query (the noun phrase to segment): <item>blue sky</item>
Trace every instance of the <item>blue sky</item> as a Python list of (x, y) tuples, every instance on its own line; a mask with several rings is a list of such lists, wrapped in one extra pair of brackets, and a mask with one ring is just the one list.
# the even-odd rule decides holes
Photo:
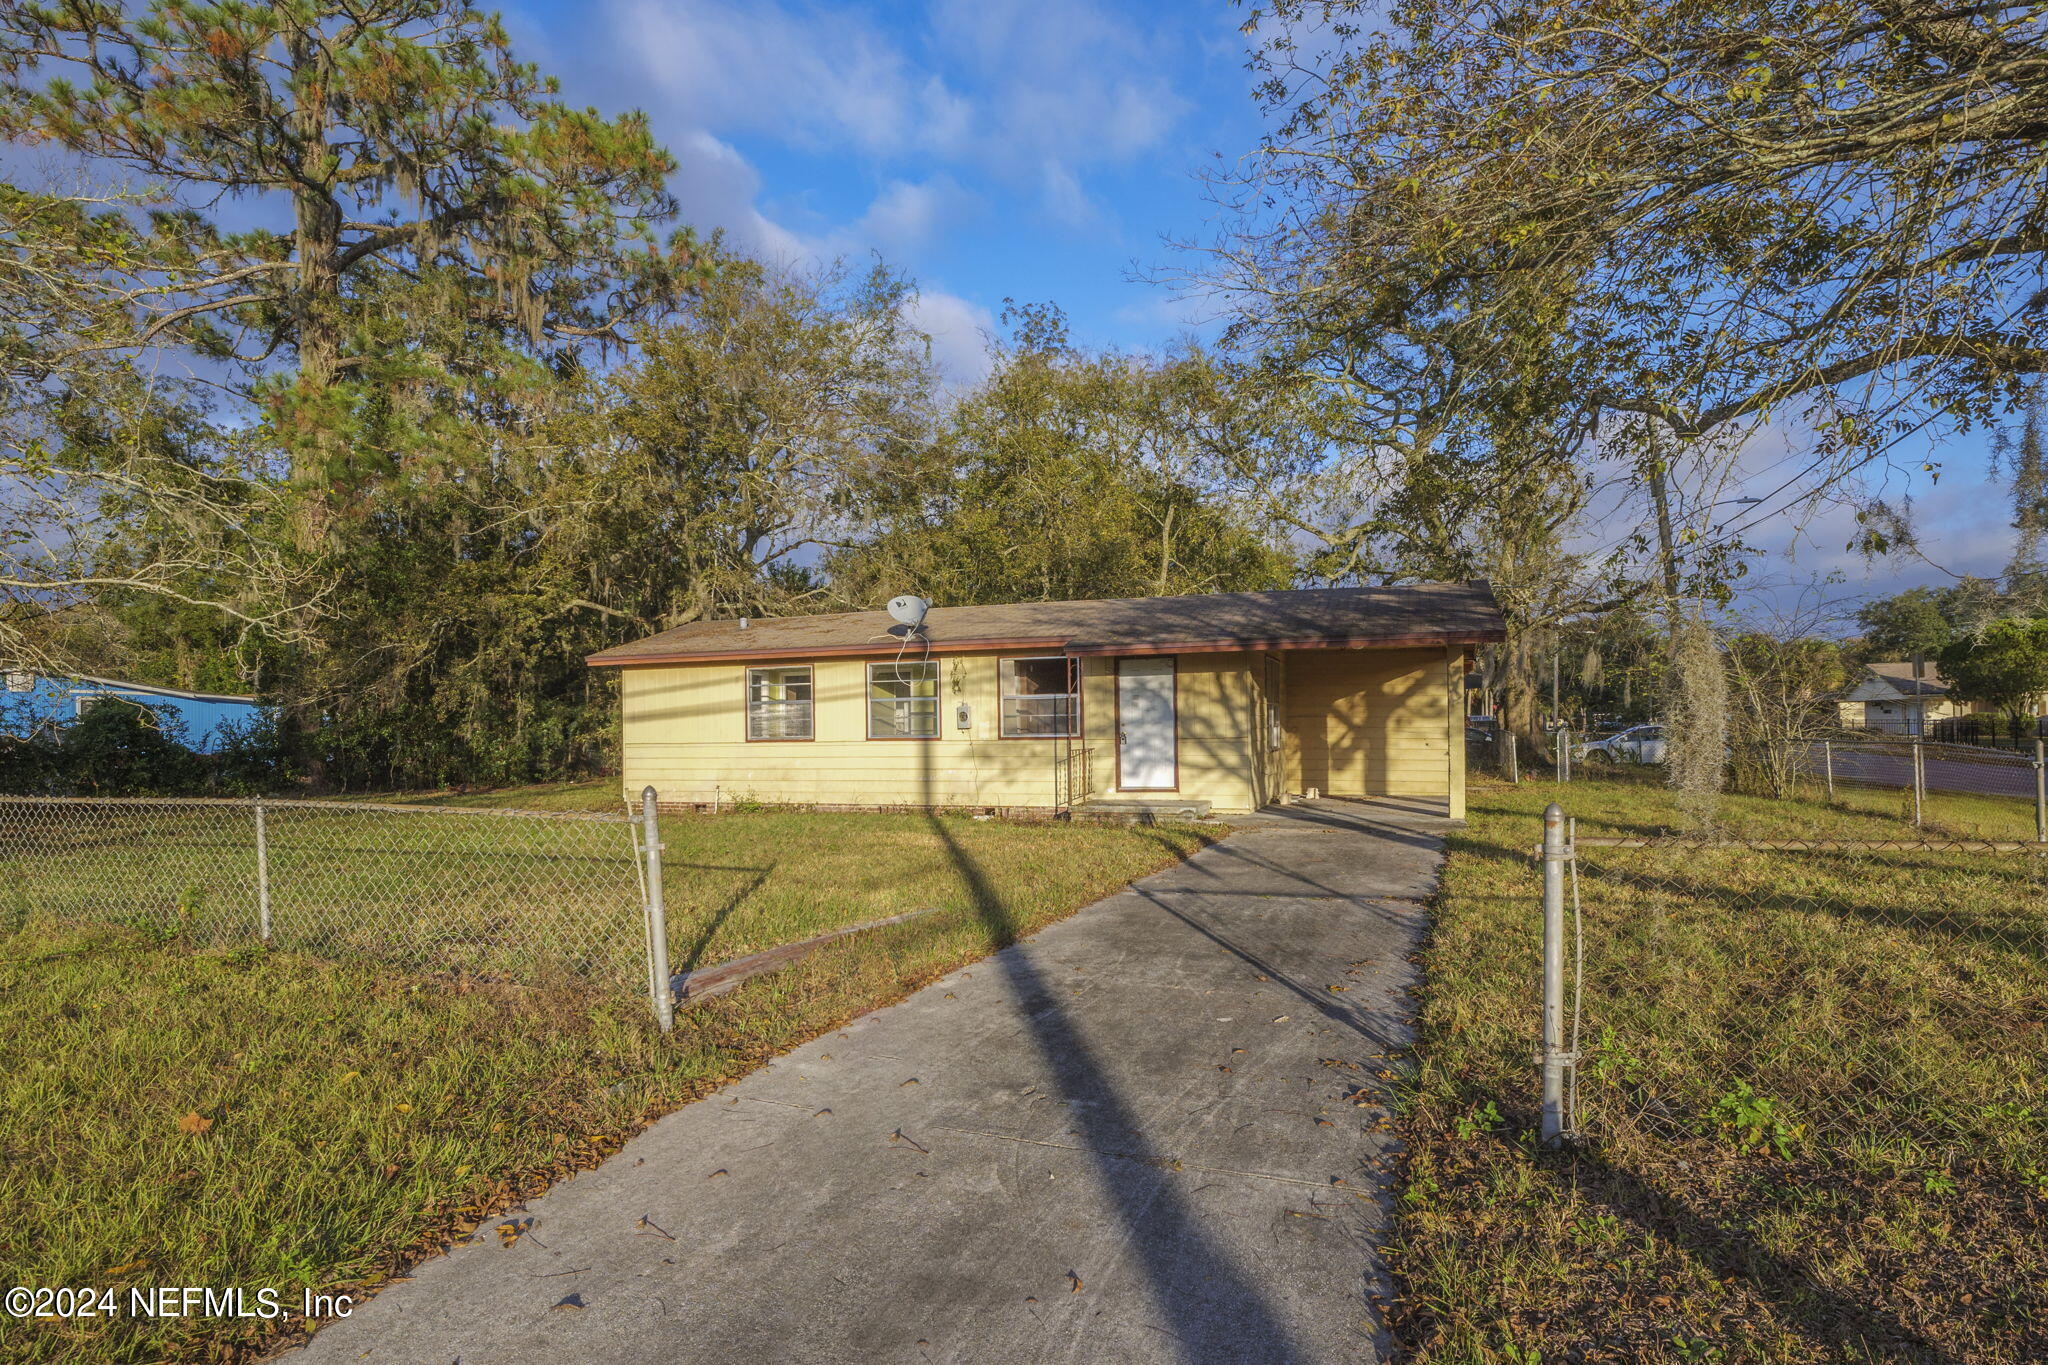
[[(1082, 342), (1144, 349), (1211, 321), (1214, 310), (1139, 279), (1150, 266), (1191, 262), (1163, 239), (1206, 239), (1214, 230), (1200, 171), (1234, 164), (1256, 145), (1262, 124), (1245, 66), (1243, 7), (1215, 0), (910, 0), (901, 4), (782, 0), (522, 0), (504, 11), (518, 50), (562, 77), (565, 98), (611, 111), (641, 107), (683, 165), (674, 185), (687, 220), (759, 255), (788, 260), (882, 257), (917, 278), (923, 291), (919, 317), (956, 380), (979, 373), (983, 329), (993, 327), (1004, 298), (1060, 303)], [(1800, 585), (1831, 574), (1843, 580), (1820, 594), (1844, 602), (1967, 573), (1996, 573), (2010, 544), (2003, 490), (1991, 481), (1982, 434), (1939, 448), (1902, 448), (1882, 490), (1894, 503), (1911, 498), (1922, 537), (1921, 554), (1869, 565), (1845, 547), (1857, 531), (1849, 509), (1763, 510), (1749, 539), (1772, 553), (1754, 567), (1760, 601), (1801, 599)], [(1755, 490), (1772, 485), (1766, 441), (1760, 444)], [(1943, 465), (1938, 481), (1918, 467), (1929, 457)], [(1597, 533), (1606, 541), (1626, 533), (1611, 524)]]
[(1204, 237), (1209, 209), (1197, 172), (1219, 153), (1233, 161), (1255, 145), (1260, 125), (1238, 30), (1246, 11), (1226, 3), (1094, 3), (1090, 0), (949, 0), (892, 4), (810, 4), (795, 0), (525, 0), (504, 11), (517, 48), (563, 78), (565, 98), (611, 111), (642, 107), (683, 168), (674, 185), (687, 219), (702, 229), (723, 228), (741, 248), (772, 257), (864, 260), (872, 251), (916, 277), (924, 294), (920, 317), (958, 377), (971, 378), (1003, 299), (1057, 302), (1068, 311), (1079, 341), (1155, 347), (1207, 314), (1132, 276), (1176, 257), (1161, 235)]

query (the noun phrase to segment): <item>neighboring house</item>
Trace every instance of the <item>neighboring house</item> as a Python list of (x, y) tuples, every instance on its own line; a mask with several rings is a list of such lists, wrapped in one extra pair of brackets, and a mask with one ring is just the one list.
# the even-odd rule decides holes
[(244, 726), (266, 713), (255, 697), (195, 692), (85, 675), (65, 677), (12, 669), (5, 674), (5, 692), (0, 694), (0, 733), (23, 737), (67, 726), (92, 706), (110, 702), (140, 705), (161, 719), (174, 737), (199, 752), (212, 752), (225, 736), (226, 728)]
[(1502, 615), (1486, 583), (1286, 591), (931, 609), (916, 632), (880, 612), (694, 623), (589, 656), (591, 665), (622, 669), (624, 785), (630, 795), (651, 784), (667, 805), (742, 800), (849, 808), (905, 806), (1032, 811), (1092, 802), (1246, 811), (1289, 794), (1428, 797), (1464, 813), (1465, 674), (1473, 647), (1504, 638)]
[(1918, 674), (1912, 660), (1869, 663), (1838, 700), (1839, 719), (1843, 725), (1905, 735), (1930, 735), (1933, 723), (1982, 710), (1981, 706), (1957, 701), (1931, 661), (1923, 663)]

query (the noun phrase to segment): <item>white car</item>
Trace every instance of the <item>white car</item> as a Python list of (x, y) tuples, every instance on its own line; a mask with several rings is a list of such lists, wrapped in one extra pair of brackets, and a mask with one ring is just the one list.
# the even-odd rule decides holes
[(1581, 760), (1654, 764), (1662, 763), (1665, 758), (1665, 733), (1662, 724), (1645, 724), (1632, 727), (1600, 740), (1574, 746), (1574, 756)]

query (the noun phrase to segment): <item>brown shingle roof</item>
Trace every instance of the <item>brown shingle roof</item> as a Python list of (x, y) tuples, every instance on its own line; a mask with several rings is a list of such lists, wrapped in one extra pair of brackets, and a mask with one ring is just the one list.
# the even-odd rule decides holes
[[(924, 634), (933, 653), (1032, 647), (1088, 655), (1481, 643), (1503, 639), (1504, 621), (1488, 584), (1476, 581), (1385, 587), (1294, 590), (984, 606), (934, 607), (925, 618)], [(745, 628), (733, 620), (696, 622), (590, 655), (587, 662), (601, 667), (718, 658), (794, 658), (829, 655), (894, 654), (904, 642), (885, 611), (756, 619)]]
[(1924, 676), (1918, 679), (1913, 676), (1914, 664), (1910, 661), (1893, 661), (1873, 662), (1866, 665), (1867, 669), (1880, 677), (1897, 691), (1905, 695), (1942, 696), (1949, 692), (1949, 686), (1940, 676), (1932, 660), (1924, 662)]

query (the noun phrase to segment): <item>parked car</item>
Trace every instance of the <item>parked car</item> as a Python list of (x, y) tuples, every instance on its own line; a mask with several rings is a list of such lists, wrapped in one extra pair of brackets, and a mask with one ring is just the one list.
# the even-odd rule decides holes
[(1573, 752), (1576, 759), (1599, 762), (1663, 763), (1665, 756), (1664, 726), (1655, 723), (1634, 726), (1604, 738), (1575, 746)]

